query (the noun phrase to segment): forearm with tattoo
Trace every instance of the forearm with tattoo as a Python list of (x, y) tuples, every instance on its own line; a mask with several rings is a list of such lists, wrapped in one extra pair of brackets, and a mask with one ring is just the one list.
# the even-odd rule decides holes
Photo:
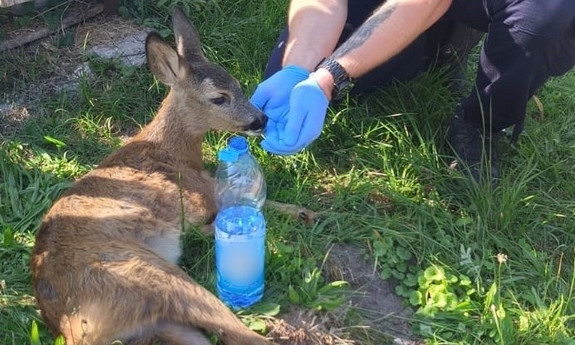
[[(374, 68), (386, 62), (399, 53), (439, 19), (448, 9), (453, 0), (388, 0), (383, 4), (351, 35), (352, 36), (333, 52), (330, 57), (334, 59), (346, 70), (350, 77), (355, 78), (360, 77)], [(328, 97), (332, 89), (333, 80), (330, 73), (319, 67), (315, 77)]]
[(396, 9), (396, 3), (390, 4), (385, 3), (377, 9), (371, 17), (353, 33), (351, 37), (347, 40), (332, 54), (332, 58), (337, 59), (347, 54), (362, 45), (384, 21), (388, 19)]

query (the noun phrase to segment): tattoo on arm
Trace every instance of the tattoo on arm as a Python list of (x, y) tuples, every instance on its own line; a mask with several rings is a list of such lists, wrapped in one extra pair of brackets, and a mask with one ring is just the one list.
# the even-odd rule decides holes
[(351, 51), (361, 46), (373, 33), (375, 29), (381, 25), (396, 9), (396, 4), (389, 4), (385, 3), (380, 7), (379, 7), (373, 15), (353, 33), (351, 37), (347, 40), (332, 54), (332, 58), (336, 59), (345, 55)]

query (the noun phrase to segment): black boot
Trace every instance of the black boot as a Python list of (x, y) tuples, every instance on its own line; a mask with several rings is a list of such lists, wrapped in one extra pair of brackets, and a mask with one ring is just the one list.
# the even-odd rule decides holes
[[(478, 183), (482, 181), (487, 177), (494, 188), (499, 182), (499, 164), (498, 143), (501, 133), (485, 133), (481, 130), (476, 128), (470, 123), (465, 120), (463, 109), (459, 105), (449, 127), (449, 141), (456, 156), (456, 160), (451, 165), (452, 168), (456, 168), (466, 174), (470, 175)], [(489, 169), (486, 168), (486, 164), (489, 164)]]

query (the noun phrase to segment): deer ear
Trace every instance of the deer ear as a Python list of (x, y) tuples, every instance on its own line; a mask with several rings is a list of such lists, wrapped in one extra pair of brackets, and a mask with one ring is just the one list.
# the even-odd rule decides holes
[(178, 54), (187, 59), (194, 61), (194, 60), (207, 61), (202, 51), (202, 48), (199, 36), (196, 29), (180, 8), (175, 7), (172, 14), (172, 22), (177, 48)]
[(165, 43), (159, 34), (155, 32), (151, 32), (146, 39), (146, 51), (147, 61), (150, 69), (159, 81), (169, 86), (174, 85), (184, 74), (184, 64), (181, 63), (180, 57), (172, 47)]

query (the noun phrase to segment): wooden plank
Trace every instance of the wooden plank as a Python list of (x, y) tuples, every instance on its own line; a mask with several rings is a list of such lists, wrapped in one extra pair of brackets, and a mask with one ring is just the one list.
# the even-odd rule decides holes
[(0, 7), (9, 7), (23, 3), (32, 1), (30, 0), (0, 0)]
[(62, 30), (71, 26), (82, 22), (87, 19), (91, 18), (103, 12), (103, 5), (99, 3), (94, 6), (89, 8), (84, 12), (77, 16), (73, 16), (64, 18), (57, 29), (53, 29), (46, 27), (36, 30), (20, 35), (15, 38), (10, 40), (0, 41), (0, 52), (22, 46), (52, 34), (58, 30)]

